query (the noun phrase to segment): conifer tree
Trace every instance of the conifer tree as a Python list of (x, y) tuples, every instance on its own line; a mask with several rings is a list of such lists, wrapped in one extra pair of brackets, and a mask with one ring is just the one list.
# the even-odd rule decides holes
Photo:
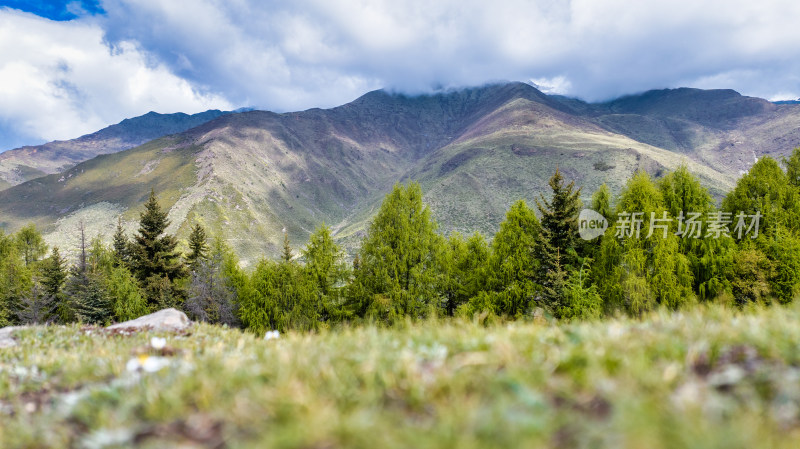
[(57, 306), (55, 297), (47, 293), (41, 284), (35, 281), (30, 290), (23, 295), (20, 309), (16, 314), (18, 323), (27, 325), (47, 323), (53, 321), (57, 316), (55, 312)]
[(537, 207), (541, 215), (540, 257), (545, 265), (541, 277), (547, 278), (546, 272), (554, 268), (555, 253), (558, 252), (563, 265), (570, 266), (574, 265), (575, 242), (578, 230), (577, 221), (581, 206), (580, 196), (581, 188), (575, 190), (574, 181), (565, 186), (561, 170), (557, 169), (549, 181), (549, 185), (552, 190), (552, 199), (548, 202), (542, 194), (541, 201), (536, 201)]
[(322, 308), (314, 283), (304, 270), (295, 263), (263, 260), (257, 265), (248, 282), (249, 286), (246, 290), (246, 294), (240, 298), (240, 315), (243, 323), (249, 330), (262, 335), (265, 331), (272, 330), (284, 331), (289, 329), (304, 330), (314, 330), (320, 326), (320, 312)]
[(116, 264), (119, 265), (129, 266), (130, 262), (130, 241), (125, 233), (121, 220), (119, 216), (117, 227), (113, 239), (113, 251), (117, 260)]
[(42, 276), (41, 282), (45, 292), (55, 298), (60, 298), (62, 293), (63, 286), (68, 274), (67, 266), (67, 262), (60, 254), (58, 247), (53, 247), (50, 256), (44, 260), (40, 268)]
[(786, 168), (786, 174), (788, 182), (796, 188), (800, 187), (800, 147), (793, 149), (789, 159), (783, 158), (782, 161)]
[(566, 306), (564, 302), (567, 283), (568, 273), (561, 264), (561, 260), (560, 249), (556, 247), (552, 262), (546, 274), (542, 289), (540, 305), (554, 316), (560, 318), (562, 310)]
[(585, 258), (579, 270), (573, 270), (567, 279), (562, 302), (562, 307), (554, 315), (560, 319), (571, 320), (580, 320), (595, 319), (601, 317), (603, 313), (603, 300), (599, 293), (595, 284), (590, 283), (588, 278), (589, 270), (587, 266), (588, 262)]
[(302, 254), (306, 262), (305, 268), (312, 280), (316, 283), (317, 289), (323, 308), (321, 319), (325, 321), (332, 319), (340, 319), (343, 315), (342, 304), (340, 292), (345, 282), (349, 277), (347, 266), (344, 261), (344, 252), (333, 240), (330, 228), (323, 223), (310, 237), (309, 242)]
[[(598, 213), (607, 219), (609, 229), (613, 227), (616, 216), (612, 207), (612, 196), (609, 187), (604, 182), (593, 194), (591, 198), (590, 209)], [(602, 235), (590, 241), (582, 240), (577, 240), (576, 249), (576, 253), (585, 259), (595, 260), (606, 236)]]
[(759, 249), (751, 247), (739, 249), (734, 255), (731, 276), (732, 293), (737, 304), (742, 305), (750, 303), (763, 304), (767, 302), (772, 293), (768, 279), (774, 275), (774, 264)]
[(93, 272), (89, 270), (80, 270), (77, 266), (73, 266), (69, 278), (65, 287), (66, 292), (71, 301), (72, 311), (78, 320), (84, 323), (91, 324), (104, 324), (111, 320), (112, 314), (112, 303), (107, 293), (101, 277), (98, 273)]
[(191, 270), (196, 270), (202, 262), (207, 260), (208, 245), (206, 233), (204, 227), (197, 222), (193, 227), (188, 240), (188, 245), (190, 252), (186, 258), (187, 264)]
[(284, 236), (283, 249), (281, 258), (285, 262), (291, 262), (293, 259), (293, 251), (291, 247), (288, 232), (285, 227), (283, 230)]
[(16, 234), (16, 239), (26, 267), (30, 266), (46, 254), (47, 247), (41, 235), (33, 224), (30, 224), (19, 230)]
[(459, 308), (485, 289), (488, 262), (490, 255), (490, 250), (486, 241), (480, 233), (475, 233), (465, 241), (459, 233), (453, 233), (448, 240), (443, 259), (440, 265), (441, 289), (444, 301), (443, 309), (448, 316), (453, 316)]
[(613, 221), (615, 217), (614, 214), (611, 203), (611, 193), (606, 183), (603, 183), (592, 196), (591, 201), (591, 209), (597, 212), (603, 216), (609, 221)]
[(29, 323), (38, 323), (54, 321), (59, 319), (58, 309), (65, 307), (66, 298), (63, 289), (68, 273), (66, 260), (62, 258), (57, 247), (53, 247), (50, 256), (42, 261), (39, 265), (39, 274), (35, 281), (31, 290), (24, 300), (22, 320)]
[(755, 163), (748, 172), (739, 179), (734, 189), (724, 198), (721, 209), (734, 215), (742, 212), (748, 215), (752, 215), (758, 212), (761, 216), (759, 234), (763, 239), (773, 236), (777, 231), (779, 227), (796, 232), (800, 231), (800, 193), (797, 188), (792, 185), (786, 175), (775, 160), (768, 156), (764, 156)]
[(367, 234), (362, 241), (358, 269), (355, 273), (354, 290), (360, 292), (353, 298), (355, 311), (359, 316), (371, 315), (386, 320), (392, 320), (394, 316), (408, 315), (414, 317), (424, 316), (439, 305), (435, 282), (437, 268), (443, 248), (443, 238), (436, 233), (437, 224), (431, 217), (430, 209), (422, 203), (422, 192), (419, 185), (413, 182), (405, 186), (395, 185), (392, 192), (387, 196), (369, 227)]
[(135, 277), (126, 266), (116, 266), (111, 268), (109, 272), (105, 274), (105, 282), (106, 288), (111, 304), (114, 320), (121, 322), (131, 320), (147, 314), (151, 312), (150, 308), (147, 303), (147, 300), (139, 286)]
[(196, 268), (192, 270), (190, 283), (187, 292), (187, 297), (184, 308), (193, 320), (207, 322), (215, 324), (226, 324), (230, 326), (239, 326), (237, 290), (226, 273), (225, 268), (226, 259), (229, 255), (226, 247), (217, 245), (214, 252), (207, 258), (198, 262)]
[(70, 274), (65, 286), (65, 292), (69, 300), (69, 307), (59, 309), (62, 320), (69, 320), (73, 318), (88, 324), (103, 324), (109, 321), (112, 315), (112, 305), (105, 289), (101, 275), (95, 268), (89, 265), (88, 260), (86, 238), (84, 225), (82, 221), (79, 226), (81, 247), (78, 264), (73, 266), (70, 270)]
[(469, 309), (472, 313), (486, 311), (510, 317), (518, 317), (530, 311), (531, 302), (541, 289), (541, 285), (536, 283), (535, 279), (541, 267), (541, 261), (535, 256), (540, 240), (541, 226), (534, 212), (522, 199), (511, 206), (492, 243), (492, 253), (488, 260), (486, 288), (470, 300)]
[(17, 235), (13, 234), (5, 235), (0, 229), (0, 315), (3, 315), (9, 324), (14, 324), (18, 313), (22, 307), (23, 300), (33, 286), (34, 276), (32, 267), (26, 266)]
[(163, 212), (156, 198), (155, 193), (151, 190), (150, 196), (140, 217), (140, 227), (131, 246), (131, 264), (135, 274), (144, 287), (149, 303), (164, 307), (175, 307), (181, 302), (181, 293), (173, 282), (185, 276), (185, 269), (176, 250), (177, 242), (176, 238), (170, 234), (164, 234), (169, 223), (166, 212)]
[(671, 217), (678, 217), (682, 210), (685, 214), (692, 212), (696, 212), (701, 213), (703, 217), (714, 209), (714, 202), (712, 197), (706, 188), (702, 186), (697, 178), (689, 172), (687, 164), (682, 164), (674, 171), (669, 173), (660, 180), (658, 186), (661, 193), (664, 208)]

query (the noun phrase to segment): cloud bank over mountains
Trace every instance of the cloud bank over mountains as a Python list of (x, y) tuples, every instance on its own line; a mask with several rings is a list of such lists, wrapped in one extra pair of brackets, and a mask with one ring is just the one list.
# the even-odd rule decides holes
[(670, 87), (733, 88), (744, 94), (774, 99), (800, 98), (800, 3), (793, 1), (689, 1), (572, 0), (438, 1), (297, 0), (292, 2), (245, 0), (101, 0), (102, 14), (83, 14), (70, 21), (57, 22), (13, 9), (0, 10), (0, 151), (18, 143), (71, 138), (146, 111), (171, 112), (249, 106), (281, 111), (334, 106), (351, 100), (369, 90), (382, 87), (413, 93), (506, 80), (532, 81), (544, 90), (596, 101), (654, 88)]

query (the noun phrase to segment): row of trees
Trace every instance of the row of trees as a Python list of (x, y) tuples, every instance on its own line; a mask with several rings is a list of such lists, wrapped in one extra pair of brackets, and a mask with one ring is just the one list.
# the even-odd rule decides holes
[[(320, 225), (296, 258), (286, 235), (281, 260), (262, 259), (251, 273), (244, 272), (222, 238), (210, 238), (198, 223), (192, 230), (185, 255), (177, 251), (177, 238), (164, 232), (169, 223), (152, 192), (135, 235), (130, 240), (119, 225), (110, 248), (97, 239), (87, 242), (81, 229), (81, 254), (70, 269), (56, 247), (45, 257), (47, 248), (32, 225), (12, 235), (0, 235), (0, 324), (75, 321), (102, 323), (130, 319), (163, 307), (182, 307), (193, 319), (248, 328), (258, 333), (272, 329), (314, 329), (343, 322), (376, 321), (390, 323), (407, 317), (492, 315), (518, 319), (539, 312), (561, 319), (587, 319), (618, 313), (638, 315), (658, 307), (675, 309), (706, 300), (740, 304), (792, 300), (800, 291), (800, 150), (796, 150), (783, 166), (767, 156), (758, 161), (717, 208), (710, 194), (684, 165), (655, 182), (645, 171), (634, 174), (615, 198), (604, 184), (591, 197), (589, 207), (610, 221), (605, 234), (590, 242), (578, 238), (578, 214), (582, 207), (579, 190), (557, 171), (550, 180), (550, 195), (541, 195), (532, 209), (523, 199), (512, 204), (491, 243), (479, 233), (466, 237), (459, 234), (441, 235), (416, 183), (395, 186), (372, 221), (354, 259), (349, 263), (326, 225)], [(681, 217), (690, 212), (703, 216), (760, 215), (761, 223), (757, 239), (727, 234), (688, 236), (680, 220), (658, 222), (659, 232), (619, 239), (620, 220), (633, 211), (640, 213), (642, 230), (648, 230), (652, 217)]]

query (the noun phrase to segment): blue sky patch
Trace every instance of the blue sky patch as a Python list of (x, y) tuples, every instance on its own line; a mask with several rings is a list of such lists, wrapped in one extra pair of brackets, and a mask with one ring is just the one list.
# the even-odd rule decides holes
[(0, 7), (8, 7), (26, 12), (32, 13), (45, 18), (58, 21), (68, 21), (83, 16), (101, 14), (104, 12), (102, 8), (99, 4), (99, 0), (32, 0), (0, 0)]

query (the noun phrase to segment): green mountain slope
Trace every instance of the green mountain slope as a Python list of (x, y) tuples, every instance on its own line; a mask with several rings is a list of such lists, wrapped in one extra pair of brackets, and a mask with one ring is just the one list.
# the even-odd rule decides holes
[(160, 137), (185, 131), (227, 113), (217, 110), (210, 110), (198, 114), (188, 115), (183, 113), (161, 114), (150, 112), (141, 116), (125, 120), (96, 132), (69, 141), (56, 141), (36, 146), (27, 146), (0, 153), (0, 190), (44, 175), (58, 173), (76, 164), (90, 159), (96, 156), (126, 150)]
[(222, 116), (182, 133), (158, 139), (135, 148), (83, 162), (62, 173), (39, 178), (0, 192), (0, 224), (9, 231), (33, 221), (46, 233), (47, 241), (68, 250), (76, 245), (78, 223), (83, 220), (91, 234), (110, 236), (120, 216), (132, 232), (150, 188), (156, 189), (172, 221), (170, 230), (185, 238), (192, 223), (198, 221), (217, 232), (222, 232), (247, 264), (264, 255), (277, 255), (282, 241), (282, 228), (286, 228), (298, 249), (317, 225), (325, 221), (347, 247), (353, 250), (379, 203), (395, 182), (419, 180), (443, 231), (482, 232), (493, 234), (510, 204), (519, 197), (532, 201), (546, 191), (546, 182), (556, 167), (583, 187), (584, 198), (605, 181), (615, 190), (638, 168), (658, 176), (685, 161), (718, 198), (732, 187), (741, 169), (750, 168), (745, 156), (759, 148), (758, 154), (786, 155), (798, 142), (800, 106), (775, 105), (727, 91), (689, 91), (649, 93), (602, 105), (545, 95), (524, 83), (510, 83), (414, 97), (377, 90), (341, 107), (282, 114), (257, 111)]

